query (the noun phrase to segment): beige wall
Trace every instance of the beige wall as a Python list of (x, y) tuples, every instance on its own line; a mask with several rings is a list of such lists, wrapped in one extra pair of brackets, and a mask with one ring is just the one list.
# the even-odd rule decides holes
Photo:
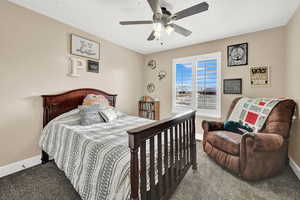
[[(39, 154), (38, 141), (42, 124), (42, 103), (41, 94), (53, 94), (77, 88), (89, 87), (96, 88), (112, 93), (118, 94), (117, 103), (117, 107), (121, 110), (130, 113), (135, 114), (137, 110), (136, 101), (143, 93), (143, 76), (144, 56), (113, 44), (109, 42), (83, 32), (31, 11), (1, 0), (0, 5), (0, 95), (0, 166), (31, 157)], [(67, 76), (68, 70), (68, 57), (69, 33), (75, 33), (101, 42), (101, 57), (100, 64), (102, 68), (100, 74), (88, 73), (83, 69), (80, 78), (72, 78)]]
[[(161, 114), (163, 118), (167, 116), (171, 113), (172, 77), (172, 61), (174, 58), (178, 58), (204, 54), (215, 52), (222, 52), (222, 79), (235, 78), (243, 78), (243, 95), (251, 97), (281, 97), (284, 95), (285, 67), (285, 62), (284, 58), (285, 52), (284, 27), (277, 28), (268, 30), (239, 36), (205, 43), (182, 48), (161, 52), (149, 55), (146, 58), (146, 62), (152, 59), (156, 60), (158, 64), (158, 68), (166, 71), (168, 75), (166, 79), (158, 81), (156, 77), (156, 72), (145, 68), (146, 80), (145, 86), (149, 82), (154, 82), (156, 86), (155, 92), (151, 96), (160, 98), (161, 102)], [(249, 66), (227, 67), (227, 46), (229, 45), (247, 42), (249, 43)], [(269, 87), (252, 88), (250, 85), (249, 76), (249, 67), (254, 65), (267, 65), (271, 66), (271, 86)], [(227, 112), (232, 101), (238, 95), (226, 95), (222, 94), (221, 98), (222, 104), (222, 120), (226, 117)], [(200, 125), (201, 117), (198, 117), (197, 132), (201, 131)]]
[[(296, 100), (299, 106), (300, 100), (300, 60), (300, 6), (286, 28), (286, 45), (287, 49), (286, 54), (287, 70), (286, 68), (287, 74), (286, 78), (287, 82), (286, 87), (286, 95)], [(299, 112), (299, 108), (296, 113), (298, 118), (294, 121), (292, 131), (292, 136), (290, 140), (290, 145), (289, 154), (292, 159), (300, 166), (300, 127)]]
[[(0, 105), (0, 166), (31, 157), (40, 153), (37, 143), (42, 125), (42, 105), (41, 94), (53, 94), (77, 88), (90, 87), (101, 89), (105, 91), (118, 94), (117, 107), (121, 110), (133, 114), (137, 111), (136, 100), (145, 92), (144, 87), (150, 82), (155, 82), (156, 90), (151, 96), (161, 98), (161, 117), (167, 117), (171, 112), (172, 59), (222, 51), (222, 79), (233, 78), (243, 78), (243, 95), (253, 97), (280, 97), (286, 95), (300, 100), (299, 87), (294, 87), (299, 84), (298, 78), (300, 62), (298, 58), (300, 43), (299, 37), (300, 33), (300, 9), (287, 26), (205, 43), (144, 56), (111, 43), (46, 17), (4, 1), (0, 1), (0, 54), (0, 90), (1, 94)], [(100, 64), (102, 68), (100, 74), (87, 73), (84, 69), (80, 72), (81, 78), (72, 78), (67, 76), (68, 70), (69, 33), (75, 33), (101, 42), (101, 57)], [(249, 42), (249, 66), (244, 66), (228, 68), (226, 61), (226, 49), (228, 45)], [(249, 81), (249, 67), (255, 65), (271, 65), (271, 87), (251, 88)], [(290, 155), (300, 166), (299, 147), (300, 141), (299, 132), (300, 124), (297, 120), (293, 128), (293, 135), (291, 141)], [(158, 68), (167, 71), (167, 77), (159, 82), (155, 72), (143, 66), (151, 59), (155, 59), (158, 63)], [(222, 120), (224, 120), (231, 102), (237, 95), (222, 95)], [(201, 130), (200, 125), (201, 117), (198, 117), (197, 132)]]

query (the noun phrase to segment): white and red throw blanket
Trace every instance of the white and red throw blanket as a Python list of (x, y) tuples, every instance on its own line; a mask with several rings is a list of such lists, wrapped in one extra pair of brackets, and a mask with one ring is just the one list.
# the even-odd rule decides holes
[(238, 122), (243, 125), (249, 127), (253, 129), (253, 133), (261, 130), (266, 120), (273, 109), (280, 101), (284, 100), (285, 99), (280, 99), (258, 98), (249, 98), (245, 97), (240, 99), (235, 106), (228, 120), (229, 121), (233, 121)]

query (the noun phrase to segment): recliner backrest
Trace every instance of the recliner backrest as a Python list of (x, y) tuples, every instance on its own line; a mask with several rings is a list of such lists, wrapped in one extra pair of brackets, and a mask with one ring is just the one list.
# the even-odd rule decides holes
[(284, 138), (288, 138), (289, 136), (291, 125), (292, 119), (293, 117), (296, 104), (293, 100), (289, 99), (288, 99), (278, 103), (273, 109), (266, 121), (263, 127), (259, 132), (266, 133), (270, 133), (279, 134), (283, 136)]
[[(263, 128), (258, 132), (267, 133), (279, 134), (286, 138), (290, 137), (289, 136), (292, 119), (296, 105), (294, 101), (290, 99), (286, 99), (278, 103), (271, 112), (265, 123), (263, 127)], [(227, 114), (227, 119), (228, 119), (232, 112), (236, 104), (242, 97), (241, 97), (234, 99), (229, 109), (228, 116)]]

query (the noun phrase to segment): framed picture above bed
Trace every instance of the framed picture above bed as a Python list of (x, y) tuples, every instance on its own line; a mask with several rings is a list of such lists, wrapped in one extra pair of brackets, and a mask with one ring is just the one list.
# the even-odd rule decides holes
[(71, 34), (71, 42), (70, 53), (73, 55), (79, 56), (91, 59), (98, 60), (100, 59), (100, 43), (96, 41), (90, 40), (74, 34)]
[(99, 62), (90, 60), (88, 60), (87, 67), (87, 72), (98, 73), (99, 73)]
[(247, 65), (248, 65), (248, 43), (241, 43), (243, 44), (239, 44), (228, 46), (227, 49), (227, 57), (228, 67), (238, 66)]

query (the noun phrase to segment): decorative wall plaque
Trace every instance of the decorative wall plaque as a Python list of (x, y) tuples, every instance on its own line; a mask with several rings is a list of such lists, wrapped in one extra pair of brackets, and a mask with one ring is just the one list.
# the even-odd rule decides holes
[(224, 79), (224, 84), (223, 86), (224, 94), (242, 94), (242, 79)]
[(239, 44), (228, 46), (227, 50), (228, 64), (229, 67), (235, 66), (248, 65), (248, 43), (242, 43), (244, 44)]
[(73, 55), (79, 56), (91, 59), (99, 60), (100, 58), (100, 43), (95, 41), (90, 40), (74, 34), (71, 34), (71, 49), (70, 47), (71, 52), (69, 52)]
[(158, 76), (159, 80), (161, 80), (165, 78), (167, 74), (165, 71), (161, 70), (160, 72), (159, 70)]
[(149, 83), (147, 86), (147, 90), (149, 93), (153, 93), (155, 90), (155, 85), (153, 83)]
[(150, 60), (147, 65), (150, 69), (154, 70), (157, 66), (157, 64), (155, 60)]
[(87, 70), (88, 72), (99, 73), (99, 62), (90, 60), (88, 60)]
[(270, 67), (268, 66), (262, 66), (260, 67), (250, 67), (250, 77), (251, 85), (254, 86), (266, 86), (270, 85)]

